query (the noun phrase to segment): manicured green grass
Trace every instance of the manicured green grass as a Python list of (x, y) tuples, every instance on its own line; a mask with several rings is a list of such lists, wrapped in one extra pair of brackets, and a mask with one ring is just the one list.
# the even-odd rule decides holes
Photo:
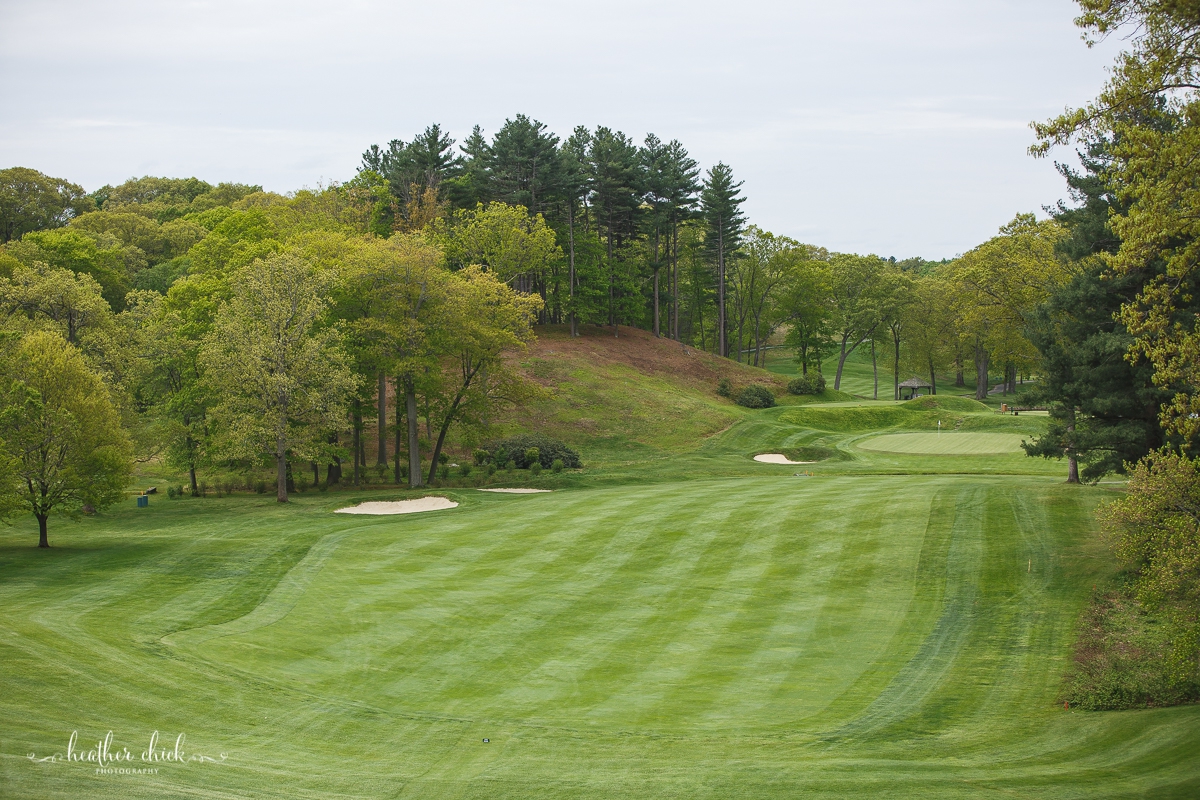
[(882, 452), (941, 455), (1021, 453), (1021, 442), (1026, 438), (1016, 434), (973, 432), (948, 432), (942, 433), (916, 433), (894, 434), (872, 437), (858, 442), (857, 446), (862, 449)]
[[(1063, 710), (1061, 694), (1080, 610), (1112, 568), (1090, 515), (1107, 490), (1063, 485), (1064, 466), (1015, 454), (877, 452), (871, 441), (1018, 439), (1042, 431), (1045, 418), (1001, 416), (970, 402), (826, 403), (747, 412), (668, 383), (649, 390), (667, 433), (640, 417), (624, 429), (641, 450), (612, 444), (608, 433), (584, 439), (584, 470), (508, 482), (554, 486), (554, 494), (510, 495), (442, 489), (461, 505), (445, 511), (372, 519), (331, 513), (359, 501), (423, 496), (399, 490), (306, 493), (284, 508), (259, 495), (132, 504), (76, 523), (53, 522), (50, 551), (39, 550), (28, 520), (0, 532), (0, 647), (0, 795), (6, 798), (753, 797), (1045, 798), (1196, 797), (1200, 792), (1200, 706), (1108, 713)], [(30, 761), (66, 751), (68, 735), (77, 730), (85, 751), (108, 731), (138, 759), (152, 732), (221, 763), (160, 763), (155, 775), (98, 775), (91, 764)], [(819, 452), (831, 458), (801, 469), (752, 462), (760, 452)], [(583, 404), (567, 414), (604, 414), (603, 430), (616, 431), (632, 407)], [(686, 416), (726, 409), (730, 417), (690, 421)], [(579, 391), (612, 396), (590, 377)], [(692, 404), (670, 409), (668, 387)]]

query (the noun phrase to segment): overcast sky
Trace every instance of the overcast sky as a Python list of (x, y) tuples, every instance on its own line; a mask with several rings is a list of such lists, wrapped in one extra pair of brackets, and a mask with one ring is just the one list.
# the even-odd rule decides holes
[(349, 1), (95, 2), (0, 0), (0, 167), (29, 166), (91, 189), (146, 174), (256, 183), (280, 192), (353, 177), (366, 146), (411, 136), (437, 121), (461, 141), (475, 123), (493, 134), (507, 117), (524, 112), (564, 135), (577, 125), (609, 125), (641, 141), (647, 132), (681, 140), (704, 167), (725, 160), (744, 183), (748, 216), (763, 228), (836, 250), (933, 258), (952, 257), (983, 241), (1019, 211), (1038, 211), (1066, 194), (1051, 161), (1029, 158), (1030, 123), (1094, 97), (1120, 42), (1087, 49), (1072, 22), (1078, 7), (1068, 0), (767, 0), (602, 3)]

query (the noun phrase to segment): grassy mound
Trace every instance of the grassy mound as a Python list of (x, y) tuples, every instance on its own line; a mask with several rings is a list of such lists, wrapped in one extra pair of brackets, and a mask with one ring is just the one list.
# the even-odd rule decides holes
[(991, 410), (988, 406), (973, 399), (969, 398), (950, 395), (933, 395), (916, 398), (902, 403), (901, 407), (913, 410), (940, 410), (970, 413), (987, 412)]
[(933, 412), (920, 412), (893, 405), (825, 406), (807, 406), (788, 410), (780, 418), (781, 422), (818, 430), (848, 432), (859, 432), (901, 427), (914, 428), (936, 428), (939, 419), (943, 420), (943, 425), (952, 424), (956, 417), (940, 416)]
[(513, 363), (525, 377), (542, 387), (544, 394), (495, 421), (507, 432), (528, 431), (543, 433), (576, 447), (587, 464), (620, 462), (683, 452), (733, 424), (748, 413), (715, 392), (721, 378), (729, 379), (734, 396), (748, 384), (764, 385), (782, 393), (787, 381), (768, 372), (714, 356), (637, 329), (621, 328), (617, 338), (610, 328), (582, 327), (580, 336), (572, 339), (564, 326), (539, 327), (537, 341)]

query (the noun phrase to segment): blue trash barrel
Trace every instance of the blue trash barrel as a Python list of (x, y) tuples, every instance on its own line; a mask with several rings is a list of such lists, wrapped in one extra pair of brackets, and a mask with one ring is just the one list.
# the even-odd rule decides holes
[(148, 496), (144, 495), (139, 495), (137, 498), (137, 508), (143, 508), (148, 507)]

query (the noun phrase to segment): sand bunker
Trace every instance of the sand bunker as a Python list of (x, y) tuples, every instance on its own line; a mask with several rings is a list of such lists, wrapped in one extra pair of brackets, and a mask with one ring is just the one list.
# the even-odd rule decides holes
[(356, 506), (339, 509), (334, 513), (377, 515), (386, 515), (403, 514), (446, 509), (457, 507), (458, 503), (443, 497), (430, 496), (417, 499), (394, 501), (374, 501), (362, 503)]
[(486, 489), (480, 489), (480, 491), (499, 493), (523, 494), (540, 493), (547, 493), (553, 491), (546, 489), (520, 488), (490, 488)]
[(755, 461), (763, 463), (789, 465), (806, 464), (817, 463), (813, 461), (795, 461), (788, 459), (785, 455), (777, 453), (770, 453), (768, 454), (759, 454), (754, 457)]

